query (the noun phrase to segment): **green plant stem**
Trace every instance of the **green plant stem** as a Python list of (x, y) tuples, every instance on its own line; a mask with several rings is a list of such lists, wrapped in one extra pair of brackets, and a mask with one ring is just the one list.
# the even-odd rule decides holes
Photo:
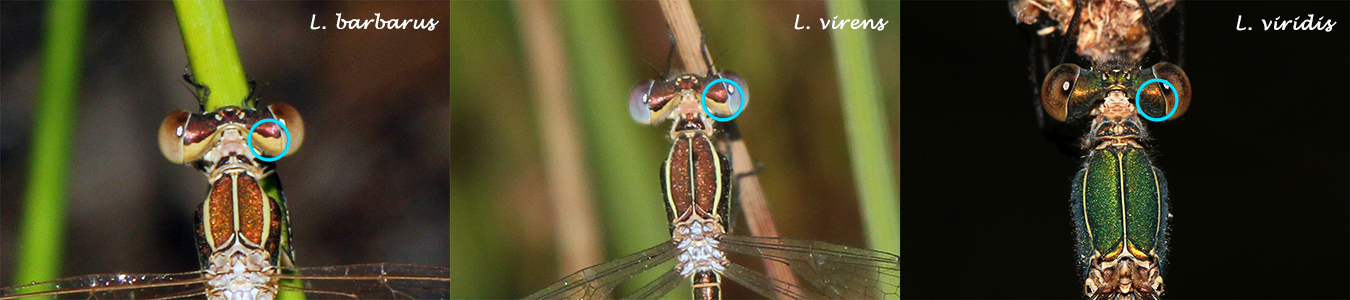
[(50, 1), (46, 22), (42, 80), (32, 135), (31, 159), (25, 204), (19, 244), (18, 268), (14, 284), (54, 279), (59, 276), (64, 245), (65, 211), (74, 126), (82, 63), (82, 47), (88, 3), (84, 1)]
[[(840, 89), (853, 172), (857, 185), (867, 238), (872, 248), (893, 253), (900, 254), (900, 212), (898, 179), (892, 170), (884, 106), (881, 99), (871, 45), (867, 30), (831, 30), (831, 34), (840, 84)], [(867, 18), (863, 2), (858, 0), (832, 0), (827, 2), (829, 14), (861, 19)]]
[(222, 0), (177, 0), (173, 1), (188, 58), (192, 72), (198, 82), (210, 88), (211, 94), (203, 105), (204, 111), (212, 111), (220, 107), (229, 106), (244, 107), (248, 103), (242, 100), (249, 94), (245, 77)]

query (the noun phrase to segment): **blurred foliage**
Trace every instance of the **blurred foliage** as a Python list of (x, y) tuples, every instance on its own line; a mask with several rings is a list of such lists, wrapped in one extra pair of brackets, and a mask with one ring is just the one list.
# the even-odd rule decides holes
[(80, 91), (81, 70), (83, 65), (83, 46), (88, 2), (82, 1), (49, 2), (44, 22), (45, 28), (42, 63), (40, 102), (34, 112), (35, 122), (31, 136), (42, 137), (31, 144), (31, 156), (22, 227), (20, 255), (22, 261), (12, 282), (16, 284), (54, 279), (58, 276), (62, 263), (60, 257), (64, 247), (67, 194), (70, 178), (70, 170), (76, 107)]
[[(865, 31), (848, 30), (835, 32), (832, 37), (841, 90), (841, 100), (845, 113), (846, 132), (848, 136), (852, 165), (864, 218), (865, 229), (870, 246), (875, 249), (900, 254), (900, 211), (898, 179), (888, 154), (892, 153), (887, 140), (889, 136), (884, 107), (880, 94), (881, 90), (870, 36)], [(860, 0), (833, 0), (828, 2), (830, 12), (836, 15), (855, 16), (861, 19), (866, 19), (865, 5)]]

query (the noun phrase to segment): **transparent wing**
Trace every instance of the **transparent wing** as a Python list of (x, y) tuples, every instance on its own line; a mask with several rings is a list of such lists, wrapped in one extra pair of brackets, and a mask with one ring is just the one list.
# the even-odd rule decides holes
[(723, 235), (720, 240), (722, 250), (770, 259), (788, 264), (798, 276), (811, 284), (820, 293), (828, 298), (841, 299), (899, 299), (900, 268), (898, 255), (867, 249), (855, 248), (818, 241), (801, 239), (739, 236), (733, 235)]
[[(526, 297), (526, 299), (598, 299), (605, 298), (618, 284), (651, 268), (659, 265), (676, 257), (677, 250), (672, 242), (666, 241), (645, 250), (615, 260), (590, 267), (572, 274), (539, 291)], [(653, 293), (663, 290), (668, 293), (671, 288), (662, 286), (659, 280), (643, 287), (639, 292), (646, 292)], [(667, 279), (669, 273), (660, 278)]]
[(621, 299), (658, 299), (667, 294), (679, 285), (684, 277), (679, 275), (675, 268), (671, 268), (657, 279), (650, 282), (631, 294), (625, 296)]
[(206, 288), (206, 279), (201, 271), (158, 274), (109, 274), (87, 275), (0, 289), (0, 299), (15, 299), (41, 296), (41, 299), (175, 299), (204, 296)]
[[(284, 292), (289, 291), (297, 291), (306, 293), (306, 299), (449, 299), (449, 280), (450, 268), (381, 263), (370, 264), (318, 267), (285, 268), (277, 277), (281, 279), (280, 290)], [(300, 284), (292, 283), (298, 279)]]
[(770, 299), (825, 299), (829, 297), (765, 275), (734, 263), (727, 266), (726, 271), (722, 273), (725, 277)]

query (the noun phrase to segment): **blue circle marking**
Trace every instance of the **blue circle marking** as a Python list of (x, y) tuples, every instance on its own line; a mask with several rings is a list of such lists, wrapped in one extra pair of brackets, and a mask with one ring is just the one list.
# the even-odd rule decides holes
[[(744, 111), (744, 108), (748, 105), (748, 101), (745, 96), (745, 90), (740, 87), (737, 83), (731, 80), (723, 78), (715, 80), (706, 85), (702, 95), (702, 100), (701, 104), (705, 114), (714, 120), (721, 122), (726, 122), (738, 117), (740, 113)], [(721, 82), (727, 82), (734, 86), (734, 87), (740, 96), (741, 100), (740, 109), (735, 112), (731, 117), (721, 118), (714, 115), (710, 112), (707, 106), (707, 98), (706, 96), (710, 88), (715, 84)]]
[[(248, 134), (247, 143), (248, 148), (257, 159), (270, 162), (275, 161), (279, 159), (288, 153), (291, 137), (287, 128), (284, 123), (276, 119), (270, 118), (263, 119), (255, 123), (250, 130)], [(260, 125), (265, 123), (276, 123), (281, 127), (286, 137), (283, 152), (278, 156), (269, 158), (261, 156), (252, 145), (252, 134)]]
[[(1145, 81), (1137, 90), (1134, 103), (1139, 114), (1149, 120), (1155, 122), (1160, 122), (1168, 119), (1175, 113), (1179, 106), (1179, 96), (1178, 92), (1170, 82), (1164, 79), (1156, 78)], [(1139, 100), (1142, 91), (1145, 87), (1154, 82), (1160, 82), (1166, 85), (1170, 89), (1174, 91), (1174, 101), (1172, 109), (1163, 117), (1159, 118), (1155, 118), (1142, 111)]]

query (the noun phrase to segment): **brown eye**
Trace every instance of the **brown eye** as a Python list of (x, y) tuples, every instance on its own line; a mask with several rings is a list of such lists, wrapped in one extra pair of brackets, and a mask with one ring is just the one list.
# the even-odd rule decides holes
[(252, 133), (253, 145), (264, 157), (273, 157), (294, 154), (300, 147), (304, 138), (304, 124), (299, 113), (292, 107), (284, 103), (278, 102), (267, 106), (273, 117), (286, 126), (285, 131), (276, 123), (266, 123), (259, 125)]
[(176, 164), (183, 164), (197, 160), (207, 152), (209, 145), (214, 143), (215, 126), (213, 121), (183, 110), (179, 110), (171, 113), (164, 119), (159, 130), (158, 137), (160, 149), (165, 158)]
[[(1152, 95), (1157, 95), (1160, 99), (1141, 99), (1149, 102), (1158, 104), (1160, 114), (1154, 117), (1160, 117), (1164, 115), (1172, 109), (1173, 103), (1176, 99), (1180, 99), (1175, 112), (1172, 115), (1169, 120), (1175, 119), (1181, 116), (1188, 108), (1191, 97), (1191, 88), (1189, 80), (1184, 71), (1179, 67), (1173, 64), (1162, 62), (1152, 66), (1154, 77), (1166, 80), (1171, 83), (1175, 89), (1168, 88), (1165, 84), (1151, 84), (1146, 87), (1145, 93)], [(1148, 92), (1151, 90), (1161, 91), (1160, 95)]]
[(1058, 121), (1065, 121), (1068, 114), (1068, 103), (1080, 74), (1081, 67), (1073, 64), (1061, 64), (1049, 72), (1042, 84), (1041, 89), (1041, 97), (1043, 109), (1053, 118)]

